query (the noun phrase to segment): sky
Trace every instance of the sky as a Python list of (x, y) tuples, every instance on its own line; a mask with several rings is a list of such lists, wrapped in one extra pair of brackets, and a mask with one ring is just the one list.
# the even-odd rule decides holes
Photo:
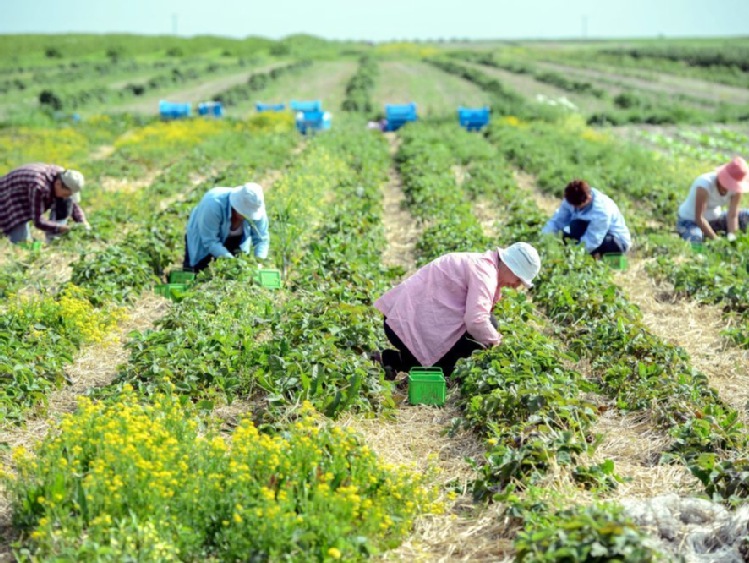
[(749, 0), (264, 0), (0, 0), (0, 34), (25, 33), (117, 33), (197, 35), (211, 34), (238, 38), (255, 35), (276, 39), (295, 33), (309, 33), (328, 39), (347, 39), (380, 41), (395, 40), (468, 38), (473, 39), (533, 39), (692, 37), (738, 35), (749, 35)]

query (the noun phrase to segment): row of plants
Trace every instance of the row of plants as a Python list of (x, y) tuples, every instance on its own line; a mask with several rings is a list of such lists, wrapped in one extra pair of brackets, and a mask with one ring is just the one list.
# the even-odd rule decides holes
[(371, 55), (363, 55), (359, 60), (357, 71), (349, 80), (346, 85), (345, 92), (345, 97), (340, 108), (344, 111), (357, 112), (368, 114), (372, 113), (374, 106), (372, 100), (372, 96), (375, 84), (378, 74), (378, 65), (376, 59)]
[[(118, 378), (117, 384), (132, 384), (148, 396), (174, 383), (177, 391), (196, 400), (262, 399), (272, 407), (309, 400), (330, 417), (350, 407), (379, 409), (391, 403), (378, 371), (360, 352), (377, 346), (377, 333), (368, 302), (360, 302), (383, 284), (377, 262), (365, 258), (381, 246), (382, 228), (372, 197), (387, 168), (387, 152), (380, 138), (354, 135), (350, 130), (348, 135), (332, 134), (314, 142), (288, 169), (273, 189), (268, 206), (274, 237), (270, 261), (283, 267), (292, 291), (273, 294), (254, 285), (254, 259), (243, 258), (213, 265), (193, 292), (160, 321), (157, 329), (137, 336), (130, 342), (131, 359)], [(341, 204), (315, 205), (332, 192), (340, 192)], [(363, 196), (351, 198), (359, 186)], [(331, 306), (331, 299), (341, 301), (339, 306)], [(342, 232), (342, 222), (350, 229)]]
[(306, 59), (296, 61), (285, 65), (276, 67), (266, 72), (261, 72), (253, 73), (244, 84), (238, 84), (222, 91), (214, 95), (213, 99), (227, 106), (236, 105), (244, 101), (254, 99), (255, 93), (263, 90), (274, 81), (287, 74), (294, 74), (312, 65), (312, 61)]
[[(173, 264), (181, 261), (185, 225), (190, 201), (195, 202), (203, 195), (196, 185), (189, 189), (191, 198), (154, 214), (154, 202), (185, 192), (185, 179), (198, 167), (219, 169), (227, 153), (234, 154), (235, 167), (242, 170), (245, 182), (250, 167), (255, 168), (254, 173), (276, 167), (288, 156), (297, 139), (289, 133), (246, 136), (246, 125), (227, 123), (224, 128), (193, 147), (192, 153), (186, 153), (148, 187), (126, 196), (129, 202), (110, 213), (97, 213), (91, 220), (97, 235), (110, 243), (100, 249), (82, 254), (73, 265), (70, 283), (63, 285), (59, 292), (45, 292), (31, 298), (13, 297), (7, 300), (6, 330), (0, 355), (4, 360), (6, 377), (2, 386), (2, 412), (5, 420), (18, 420), (29, 407), (45, 403), (47, 393), (64, 380), (64, 366), (82, 343), (102, 337), (100, 329), (87, 340), (85, 330), (72, 339), (69, 333), (80, 328), (76, 315), (91, 315), (93, 328), (103, 323), (111, 329), (113, 315), (120, 314), (120, 305), (133, 300), (144, 290), (159, 282), (159, 276)], [(143, 137), (152, 141), (121, 149), (132, 156), (137, 154), (136, 146), (141, 146), (144, 156), (160, 151), (166, 155), (174, 148), (168, 133), (174, 131), (166, 125), (158, 143), (155, 136)], [(62, 308), (63, 298), (71, 291), (75, 293), (75, 307)], [(210, 179), (220, 185), (223, 177), (217, 173)], [(76, 242), (72, 240), (61, 243), (61, 249)], [(128, 226), (125, 235), (118, 235), (124, 225)], [(40, 333), (32, 338), (28, 334), (34, 330)], [(182, 212), (175, 211), (182, 204)]]
[(128, 557), (140, 560), (253, 560), (322, 561), (366, 559), (399, 544), (411, 529), (414, 518), (423, 512), (440, 513), (436, 490), (426, 485), (430, 476), (386, 465), (356, 436), (325, 421), (306, 402), (280, 432), (261, 432), (247, 419), (226, 438), (219, 433), (217, 425), (199, 416), (195, 408), (169, 395), (156, 396), (152, 403), (143, 404), (125, 388), (119, 400), (112, 404), (81, 401), (77, 412), (64, 418), (57, 433), (50, 435), (32, 456), (22, 448), (14, 452), (18, 475), (2, 477), (10, 492), (14, 526), (24, 534), (16, 544), (19, 561), (55, 558), (118, 561)]
[[(598, 414), (594, 405), (579, 397), (585, 392), (595, 390), (596, 386), (565, 366), (572, 360), (555, 340), (540, 333), (545, 324), (522, 295), (506, 295), (495, 309), (504, 344), (477, 354), (459, 363), (453, 378), (459, 381), (465, 422), (484, 436), (487, 449), (474, 486), (474, 497), (504, 500), (511, 522), (524, 530), (518, 532), (514, 542), (517, 560), (557, 560), (563, 556), (581, 560), (594, 556), (616, 557), (628, 561), (646, 561), (655, 556), (640, 532), (616, 505), (603, 504), (590, 507), (557, 508), (565, 501), (552, 503), (537, 492), (546, 474), (555, 466), (571, 466), (573, 479), (582, 487), (601, 493), (617, 485), (611, 461), (588, 467), (581, 460), (583, 453), (592, 453), (597, 443), (590, 429)], [(495, 181), (499, 178), (511, 178), (508, 168), (480, 138), (466, 134), (459, 136), (410, 127), (402, 133), (404, 154), (399, 154), (407, 199), (415, 204), (411, 211), (433, 226), (456, 228), (443, 222), (446, 215), (466, 213), (461, 228), (473, 225), (468, 244), (460, 237), (445, 237), (439, 241), (427, 235), (417, 242), (423, 262), (447, 252), (492, 248), (491, 241), (479, 238), (480, 229), (465, 202), (480, 196), (512, 191), (510, 179)], [(467, 180), (460, 186), (446, 180), (456, 161), (467, 168)], [(541, 214), (521, 198), (506, 197), (530, 219)], [(454, 208), (457, 199), (463, 207)]]
[[(325, 406), (330, 415), (376, 391), (356, 381), (368, 369), (367, 377), (382, 384), (380, 372), (356, 349), (372, 342), (370, 300), (393, 272), (381, 269), (376, 258), (383, 244), (378, 185), (387, 175), (387, 147), (382, 138), (357, 127), (343, 134), (317, 137), (274, 186), (267, 201), (272, 222), (281, 229), (270, 260), (285, 264), (288, 291), (271, 292), (252, 284), (253, 258), (217, 261), (200, 278), (184, 302), (175, 306), (157, 330), (134, 338), (128, 369), (138, 383), (159, 378), (162, 392), (135, 395), (128, 384), (112, 387), (117, 392), (105, 403), (82, 402), (78, 412), (64, 420), (58, 433), (46, 440), (34, 458), (17, 451), (18, 478), (5, 480), (13, 492), (14, 525), (26, 533), (18, 545), (21, 558), (57, 557), (119, 559), (124, 554), (146, 559), (199, 558), (308, 561), (355, 560), (372, 557), (401, 543), (419, 514), (442, 512), (435, 489), (427, 485), (432, 475), (396, 468), (379, 460), (358, 438), (323, 421), (309, 402), (294, 408), (305, 396)], [(255, 370), (255, 386), (269, 385), (264, 394), (267, 401), (280, 403), (284, 394), (292, 395), (290, 416), (259, 428), (246, 419), (225, 440), (200, 413), (213, 407), (205, 399), (222, 394), (224, 381), (204, 381), (206, 394), (194, 407), (177, 372), (164, 373), (138, 361), (158, 356), (176, 358), (164, 371), (182, 364), (202, 376), (211, 363), (225, 375), (241, 377)], [(328, 385), (335, 377), (343, 377), (338, 392)], [(159, 333), (161, 344), (148, 339)], [(315, 393), (318, 384), (326, 393)]]
[[(571, 343), (571, 352), (590, 359), (592, 371), (603, 390), (621, 410), (649, 410), (660, 425), (669, 430), (673, 440), (670, 450), (662, 456), (662, 462), (680, 459), (701, 481), (712, 498), (740, 504), (749, 492), (745, 480), (734, 468), (743, 466), (747, 454), (746, 431), (735, 410), (727, 406), (709, 386), (707, 378), (692, 367), (683, 349), (665, 343), (648, 332), (641, 319), (641, 313), (623, 297), (603, 268), (581, 251), (569, 252), (554, 239), (543, 237), (538, 242), (544, 248), (544, 267), (534, 296), (543, 306), (547, 316), (562, 338)], [(541, 225), (529, 225), (526, 213), (508, 218), (506, 226), (531, 240), (538, 239)], [(525, 132), (532, 140), (536, 136), (529, 127)], [(504, 144), (497, 144), (501, 152), (505, 151)], [(607, 173), (606, 166), (601, 166), (603, 173)]]

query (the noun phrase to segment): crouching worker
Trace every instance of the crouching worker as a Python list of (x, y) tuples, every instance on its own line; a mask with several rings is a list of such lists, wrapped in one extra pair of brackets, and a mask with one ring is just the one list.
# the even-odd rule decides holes
[[(35, 163), (16, 168), (0, 178), (0, 228), (13, 244), (31, 240), (29, 221), (33, 222), (34, 226), (46, 233), (48, 241), (55, 236), (67, 233), (70, 229), (67, 220), (69, 216), (88, 230), (90, 228), (83, 211), (78, 204), (80, 193), (84, 185), (84, 176), (77, 170), (66, 170), (58, 165)], [(48, 210), (51, 218), (43, 217)]]
[(735, 157), (732, 161), (712, 171), (697, 177), (692, 184), (687, 197), (678, 210), (677, 230), (682, 238), (691, 242), (701, 242), (705, 239), (715, 239), (718, 232), (724, 232), (729, 240), (735, 240), (737, 230), (746, 231), (749, 223), (749, 210), (739, 208), (743, 192), (749, 191), (749, 168), (743, 158)]
[(452, 373), (458, 360), (471, 355), (473, 351), (500, 344), (501, 337), (492, 321), (491, 310), (501, 297), (501, 288), (530, 287), (540, 268), (540, 259), (535, 247), (521, 241), (505, 249), (497, 249), (481, 253), (449, 253), (422, 267), (411, 276), (379, 298), (374, 305), (384, 316), (384, 332), (394, 349), (372, 352), (372, 359), (383, 366), (387, 378), (393, 379), (398, 372), (407, 372), (414, 367), (441, 367), (446, 377)]
[(565, 187), (563, 200), (559, 208), (543, 228), (542, 233), (557, 233), (562, 232), (565, 239), (569, 239), (583, 243), (587, 251), (597, 259), (607, 253), (624, 254), (631, 248), (631, 236), (621, 212), (613, 200), (595, 188), (590, 187), (584, 180), (574, 180)]
[(255, 183), (248, 183), (234, 188), (216, 187), (208, 191), (192, 212), (188, 221), (186, 237), (186, 250), (183, 265), (184, 270), (198, 272), (206, 268), (214, 258), (232, 258), (241, 252), (250, 253), (250, 243), (258, 260), (266, 258), (269, 250), (269, 223), (264, 203), (263, 187)]

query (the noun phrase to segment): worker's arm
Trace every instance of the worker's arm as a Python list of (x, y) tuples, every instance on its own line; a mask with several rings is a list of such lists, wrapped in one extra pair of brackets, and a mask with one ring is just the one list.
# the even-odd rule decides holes
[[(468, 334), (484, 346), (495, 346), (501, 342), (501, 336), (491, 323), (491, 313), (493, 305), (493, 299), (496, 289), (496, 283), (489, 282), (490, 277), (479, 275), (470, 276), (468, 287), (464, 320)], [(496, 280), (496, 273), (494, 273), (494, 280)]]
[(542, 230), (542, 234), (555, 234), (561, 231), (570, 223), (572, 216), (572, 211), (569, 205), (565, 202), (563, 202), (554, 214), (549, 220)]
[(32, 184), (29, 188), (30, 192), (29, 196), (32, 207), (32, 217), (34, 225), (37, 229), (45, 232), (58, 234), (67, 233), (71, 228), (66, 225), (59, 225), (55, 222), (53, 222), (44, 217), (45, 208), (42, 190), (36, 184)]
[(250, 241), (254, 250), (255, 257), (259, 259), (263, 259), (267, 258), (269, 250), (269, 221), (266, 215), (263, 219), (249, 221), (248, 219), (250, 234), (249, 238), (242, 243), (241, 248), (243, 252), (248, 253)]
[(701, 187), (698, 187), (696, 191), (695, 216), (695, 223), (699, 226), (702, 231), (704, 236), (709, 239), (715, 239), (716, 235), (709, 223), (704, 217), (704, 212), (706, 208), (708, 197), (708, 191)]
[(729, 205), (727, 216), (727, 235), (733, 235), (731, 238), (735, 237), (735, 234), (738, 230), (739, 224), (738, 220), (740, 204), (742, 193), (737, 193), (732, 195)]

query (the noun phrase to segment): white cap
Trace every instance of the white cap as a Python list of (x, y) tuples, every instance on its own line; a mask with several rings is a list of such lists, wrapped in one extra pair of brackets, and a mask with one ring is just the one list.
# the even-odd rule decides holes
[(535, 248), (530, 244), (523, 242), (519, 242), (514, 244), (503, 250), (499, 250), (499, 256), (502, 261), (521, 281), (528, 288), (532, 287), (532, 281), (539, 272), (541, 265), (540, 258)]
[(230, 195), (230, 204), (237, 212), (246, 218), (253, 220), (258, 220), (264, 217), (266, 213), (264, 202), (263, 188), (258, 184), (252, 182), (234, 188)]
[(65, 170), (60, 175), (61, 182), (74, 194), (80, 192), (84, 185), (84, 178), (82, 173), (76, 170)]

